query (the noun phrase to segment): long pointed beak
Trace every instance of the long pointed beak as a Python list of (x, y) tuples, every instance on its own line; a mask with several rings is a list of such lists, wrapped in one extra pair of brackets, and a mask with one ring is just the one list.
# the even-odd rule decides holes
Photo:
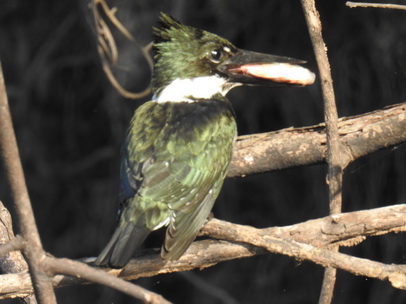
[(227, 75), (230, 82), (248, 85), (291, 85), (300, 86), (309, 85), (313, 83), (315, 79), (315, 74), (298, 64), (305, 64), (305, 61), (301, 61), (296, 59), (259, 53), (243, 50), (239, 50), (236, 54), (225, 61), (218, 68), (219, 72)]

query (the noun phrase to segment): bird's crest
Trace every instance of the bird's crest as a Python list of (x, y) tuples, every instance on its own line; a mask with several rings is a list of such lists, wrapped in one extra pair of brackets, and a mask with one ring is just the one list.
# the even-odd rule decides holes
[(169, 41), (172, 39), (173, 35), (171, 35), (173, 31), (184, 29), (188, 28), (171, 16), (162, 12), (160, 14), (159, 24), (160, 26), (159, 28), (155, 27), (153, 27), (153, 32), (155, 40), (155, 44), (162, 42)]

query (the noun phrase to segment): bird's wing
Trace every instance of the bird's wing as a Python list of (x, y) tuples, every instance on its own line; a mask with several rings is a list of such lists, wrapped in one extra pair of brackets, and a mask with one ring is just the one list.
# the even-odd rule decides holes
[(204, 198), (197, 197), (193, 205), (189, 208), (185, 208), (176, 212), (176, 216), (169, 226), (166, 232), (166, 236), (164, 246), (162, 247), (161, 256), (165, 259), (178, 259), (186, 250), (194, 240), (207, 218), (217, 197), (223, 183), (224, 178), (221, 178), (216, 181), (211, 189), (207, 191), (206, 189), (198, 194)]
[(212, 141), (203, 143), (200, 153), (191, 153), (189, 148), (182, 145), (177, 147), (177, 152), (173, 154), (169, 149), (164, 149), (166, 156), (161, 155), (158, 159), (147, 161), (143, 166), (144, 180), (140, 187), (138, 194), (149, 201), (151, 205), (160, 203), (168, 208), (169, 218), (162, 219), (162, 210), (158, 208), (150, 209), (146, 220), (147, 226), (157, 228), (169, 223), (162, 254), (164, 258), (175, 259), (179, 258), (194, 239), (207, 218), (221, 187), (229, 160), (230, 151), (224, 151), (224, 158), (216, 156), (222, 150)]

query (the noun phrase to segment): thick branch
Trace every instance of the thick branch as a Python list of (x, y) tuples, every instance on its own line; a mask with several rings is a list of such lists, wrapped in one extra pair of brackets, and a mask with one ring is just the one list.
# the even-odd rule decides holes
[[(257, 229), (246, 226), (237, 225), (214, 219), (208, 222), (202, 229), (202, 234), (214, 238), (232, 238), (234, 242), (207, 240), (194, 242), (181, 259), (177, 261), (170, 261), (164, 264), (157, 251), (153, 253), (147, 252), (135, 257), (123, 270), (105, 269), (110, 274), (132, 280), (137, 278), (154, 276), (160, 274), (191, 270), (196, 268), (203, 269), (224, 261), (243, 258), (266, 253), (264, 249), (247, 244), (235, 243), (241, 237), (235, 235), (241, 233), (249, 236), (251, 232), (256, 239), (263, 238), (264, 242), (269, 239), (276, 239), (286, 245), (286, 252), (275, 252), (289, 255), (299, 259), (308, 259), (317, 263), (320, 262), (317, 255), (321, 254), (317, 248), (327, 248), (331, 245), (337, 244), (350, 246), (357, 244), (368, 236), (385, 234), (391, 232), (406, 231), (406, 205), (397, 205), (388, 207), (341, 214), (308, 221), (303, 223), (284, 227), (275, 227), (263, 229)], [(0, 276), (0, 299), (21, 293), (26, 294), (33, 290), (27, 274), (10, 274)], [(323, 263), (332, 266), (336, 266), (337, 260), (342, 260), (340, 268), (358, 275), (366, 275), (374, 278), (385, 279), (385, 275), (377, 276), (378, 268), (374, 270), (376, 274), (370, 275), (367, 271), (371, 265), (378, 266), (389, 275), (388, 269), (403, 270), (402, 266), (390, 266), (380, 263), (374, 264), (362, 263), (358, 265), (358, 260), (350, 266), (347, 262), (348, 256), (339, 254), (333, 260), (325, 259)], [(54, 287), (85, 283), (85, 280), (61, 275), (56, 275), (53, 280)], [(310, 256), (296, 255), (297, 245), (290, 246), (291, 242), (300, 243), (307, 248), (311, 248), (316, 256), (315, 260)], [(398, 280), (398, 286), (402, 286), (402, 280)], [(397, 277), (393, 273), (392, 279)], [(89, 258), (89, 262), (95, 259)]]
[[(273, 132), (243, 136), (239, 137), (234, 150), (233, 159), (228, 172), (229, 177), (243, 176), (251, 174), (262, 173), (274, 170), (325, 162), (326, 154), (326, 146), (325, 123), (313, 126), (301, 128), (289, 128)], [(379, 150), (406, 142), (406, 102), (362, 115), (339, 119), (339, 131), (341, 147), (347, 147), (344, 155), (347, 162), (351, 162), (363, 156)]]

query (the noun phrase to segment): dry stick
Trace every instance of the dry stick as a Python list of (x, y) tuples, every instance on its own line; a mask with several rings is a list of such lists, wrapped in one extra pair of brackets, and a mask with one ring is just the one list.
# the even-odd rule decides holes
[(42, 268), (41, 263), (45, 255), (38, 232), (27, 189), (14, 131), (9, 108), (1, 65), (0, 62), (0, 147), (4, 161), (5, 167), (13, 198), (19, 227), (23, 237), (26, 241), (26, 245), (23, 251), (28, 263), (34, 287), (35, 294), (39, 303), (50, 304), (56, 303), (56, 300), (51, 280)]
[[(218, 263), (228, 260), (253, 256), (260, 253), (265, 254), (265, 250), (244, 244), (237, 244), (224, 241), (214, 240), (195, 241), (189, 248), (186, 255), (177, 261), (164, 262), (158, 253), (151, 254), (150, 252), (137, 258), (132, 259), (128, 265), (123, 269), (102, 269), (112, 276), (119, 276), (127, 280), (134, 280), (141, 277), (151, 277), (159, 274), (170, 273), (195, 269), (202, 269), (216, 265)], [(32, 292), (32, 286), (27, 273), (21, 273), (19, 274), (12, 274), (0, 275), (0, 300), (12, 297), (25, 295)], [(79, 278), (73, 272), (73, 277), (62, 274), (54, 277), (53, 281), (55, 287), (60, 287), (81, 284), (88, 284), (89, 281)], [(89, 258), (93, 262), (96, 258)], [(116, 288), (111, 284), (107, 286)]]
[[(215, 230), (210, 230), (210, 235), (226, 240), (236, 242), (242, 242), (263, 248), (271, 252), (285, 255), (296, 258), (300, 260), (309, 260), (325, 267), (339, 268), (354, 274), (376, 278), (382, 280), (388, 280), (395, 288), (406, 289), (406, 265), (400, 265), (386, 264), (352, 256), (322, 248), (314, 247), (308, 244), (301, 243), (294, 240), (281, 238), (272, 236), (264, 236), (261, 230), (252, 227), (233, 224), (225, 222), (217, 223), (219, 227)], [(341, 216), (337, 214), (337, 219)], [(334, 219), (335, 215), (330, 217)]]
[[(298, 242), (322, 248), (329, 248), (333, 245), (338, 244), (341, 246), (353, 246), (357, 245), (363, 241), (369, 236), (374, 236), (383, 235), (392, 232), (406, 232), (406, 204), (397, 205), (353, 212), (343, 213), (336, 215), (330, 215), (323, 218), (315, 219), (293, 225), (280, 227), (271, 227), (257, 230), (264, 238), (268, 236), (294, 240)], [(218, 233), (223, 229), (228, 229), (230, 223), (216, 219), (211, 219), (202, 229), (201, 234), (207, 236), (214, 238), (218, 238)], [(240, 225), (237, 227), (246, 227)]]
[(380, 8), (393, 9), (406, 10), (406, 6), (405, 5), (389, 4), (368, 3), (353, 2), (347, 1), (345, 5), (351, 8), (358, 7), (363, 7)]
[(93, 268), (83, 263), (63, 258), (59, 258), (47, 257), (44, 263), (55, 273), (62, 273), (74, 277), (105, 285), (116, 289), (133, 297), (141, 300), (145, 303), (158, 304), (167, 304), (171, 303), (158, 294), (154, 293), (134, 284), (112, 276), (100, 269)]
[[(326, 51), (326, 47), (322, 37), (322, 28), (320, 18), (315, 6), (314, 0), (302, 0), (302, 4), (306, 19), (310, 36), (312, 41), (320, 74), (324, 105), (324, 113), (326, 125), (327, 145), (328, 180), (329, 190), (330, 214), (337, 214), (341, 212), (342, 202), (342, 185), (343, 169), (348, 164), (344, 164), (340, 158), (341, 153), (338, 129), (338, 116), (336, 106), (333, 86), (333, 82), (331, 77), (330, 68)], [(336, 277), (336, 269), (329, 267), (325, 269), (322, 288), (319, 300), (319, 304), (327, 304), (332, 302)], [(339, 251), (339, 245), (331, 250)]]

